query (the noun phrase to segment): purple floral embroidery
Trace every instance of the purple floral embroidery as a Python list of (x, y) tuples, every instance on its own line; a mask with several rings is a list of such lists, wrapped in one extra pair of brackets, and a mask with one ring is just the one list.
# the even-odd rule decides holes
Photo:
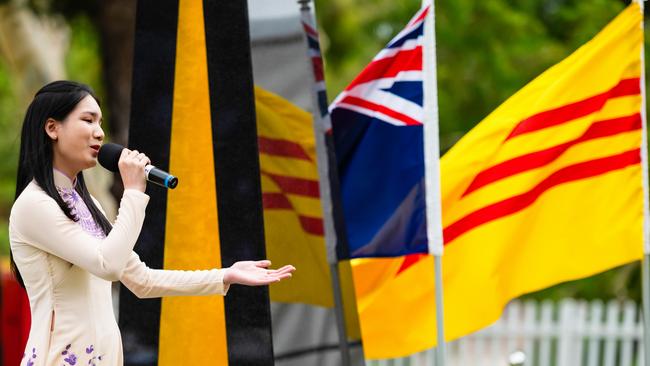
[(70, 365), (75, 365), (77, 361), (77, 357), (74, 353), (70, 353), (70, 355), (66, 358), (63, 360), (66, 362)]
[[(35, 347), (34, 349), (33, 347), (31, 356), (27, 361), (26, 366), (33, 366), (34, 364), (34, 359), (37, 358), (36, 351)], [(25, 356), (26, 355), (22, 356), (25, 357)]]
[(96, 356), (94, 357), (88, 361), (88, 364), (92, 366), (97, 366), (96, 361), (97, 360), (101, 361), (101, 356)]
[[(61, 353), (62, 356), (68, 356), (64, 360), (68, 365), (73, 366), (77, 364), (77, 362), (81, 361), (79, 357), (71, 350), (72, 344), (68, 344), (65, 348)], [(96, 356), (98, 355), (93, 356), (92, 354), (95, 350), (92, 344), (85, 348), (85, 352), (88, 356), (88, 357), (92, 356), (88, 361), (88, 365), (93, 366), (97, 366), (95, 363), (102, 360), (103, 355)], [(33, 366), (33, 363), (31, 364), (28, 363), (26, 366)], [(35, 354), (33, 357), (36, 358)]]
[(104, 238), (105, 234), (98, 224), (94, 220), (88, 208), (83, 200), (79, 195), (74, 188), (67, 188), (57, 187), (57, 191), (63, 200), (71, 209), (72, 215), (76, 217), (83, 230), (96, 237), (100, 238)]
[(94, 356), (90, 359), (88, 361), (88, 365), (93, 366), (97, 366), (96, 361), (101, 361), (103, 356), (104, 355), (100, 355), (98, 356)]

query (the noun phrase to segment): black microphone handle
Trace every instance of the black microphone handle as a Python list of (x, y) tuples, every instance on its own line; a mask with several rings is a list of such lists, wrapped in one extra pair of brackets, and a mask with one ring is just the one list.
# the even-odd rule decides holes
[(152, 165), (146, 165), (145, 168), (145, 174), (148, 181), (156, 184), (166, 188), (173, 189), (177, 186), (178, 182), (178, 178)]

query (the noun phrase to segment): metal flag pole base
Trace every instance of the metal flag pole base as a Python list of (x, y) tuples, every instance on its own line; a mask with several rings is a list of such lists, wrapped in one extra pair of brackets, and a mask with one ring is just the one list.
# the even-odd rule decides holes
[(434, 255), (435, 279), (435, 290), (436, 312), (437, 334), (437, 345), (435, 351), (436, 366), (444, 366), (446, 357), (444, 329), (443, 295), (442, 272), (442, 255)]
[(341, 356), (341, 365), (346, 366), (350, 366), (350, 352), (346, 334), (345, 321), (343, 309), (342, 293), (341, 289), (339, 272), (337, 263), (330, 264), (330, 269), (333, 291), (335, 305), (334, 308), (336, 315), (336, 322), (339, 338), (339, 348)]
[(643, 338), (644, 362), (645, 366), (650, 366), (650, 342), (650, 266), (650, 254), (643, 254), (643, 260), (641, 263), (641, 285), (643, 297)]

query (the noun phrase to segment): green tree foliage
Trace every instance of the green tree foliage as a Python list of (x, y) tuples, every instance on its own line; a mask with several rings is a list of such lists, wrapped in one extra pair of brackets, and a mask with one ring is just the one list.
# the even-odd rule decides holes
[(20, 141), (19, 119), (22, 112), (18, 107), (20, 104), (15, 96), (14, 91), (7, 67), (4, 63), (0, 62), (0, 158), (0, 201), (0, 255), (8, 255), (8, 237), (7, 220), (9, 216), (10, 207), (13, 202), (15, 188), (16, 170), (18, 158), (18, 149)]
[[(546, 69), (567, 56), (593, 36), (625, 7), (625, 2), (613, 0), (596, 0), (587, 2), (574, 0), (497, 0), (481, 2), (470, 0), (436, 1), (436, 20), (441, 147), (446, 150), (466, 132), (511, 95)], [(406, 23), (422, 4), (417, 0), (394, 1), (386, 0), (316, 0), (317, 18), (322, 29), (326, 68), (326, 80), (331, 98), (335, 97), (372, 58)]]
[[(70, 20), (71, 34), (72, 34), (70, 48), (65, 60), (67, 79), (78, 81), (91, 86), (101, 101), (105, 100), (105, 92), (103, 87), (102, 66), (100, 51), (100, 43), (98, 31), (90, 18), (86, 15), (82, 14), (78, 14)], [(102, 111), (104, 115), (104, 120), (108, 122), (104, 127), (105, 133), (108, 133), (108, 124), (110, 124), (110, 111), (102, 105)]]
[(411, 0), (405, 1), (377, 0), (316, 0), (316, 7), (319, 26), (325, 30), (321, 32), (321, 41), (325, 51), (326, 73), (326, 80), (331, 97), (344, 88), (352, 79), (374, 56), (404, 25), (419, 8), (419, 3)]

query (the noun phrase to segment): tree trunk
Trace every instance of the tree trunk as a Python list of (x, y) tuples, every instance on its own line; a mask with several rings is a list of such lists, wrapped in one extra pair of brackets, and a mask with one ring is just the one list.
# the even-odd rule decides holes
[(128, 140), (128, 130), (130, 114), (131, 88), (133, 53), (133, 44), (135, 24), (136, 1), (128, 0), (105, 0), (99, 2), (98, 27), (102, 44), (101, 48), (103, 64), (104, 79), (107, 95), (107, 105), (110, 112), (110, 132), (112, 141), (126, 146)]
[[(99, 13), (97, 17), (98, 28), (102, 45), (101, 49), (103, 65), (104, 82), (107, 94), (107, 104), (110, 115), (109, 131), (113, 142), (127, 146), (131, 103), (131, 87), (136, 8), (137, 1), (127, 0), (105, 0), (99, 2)], [(123, 187), (119, 174), (115, 174), (115, 179), (110, 190), (113, 196), (117, 199), (122, 195)]]

